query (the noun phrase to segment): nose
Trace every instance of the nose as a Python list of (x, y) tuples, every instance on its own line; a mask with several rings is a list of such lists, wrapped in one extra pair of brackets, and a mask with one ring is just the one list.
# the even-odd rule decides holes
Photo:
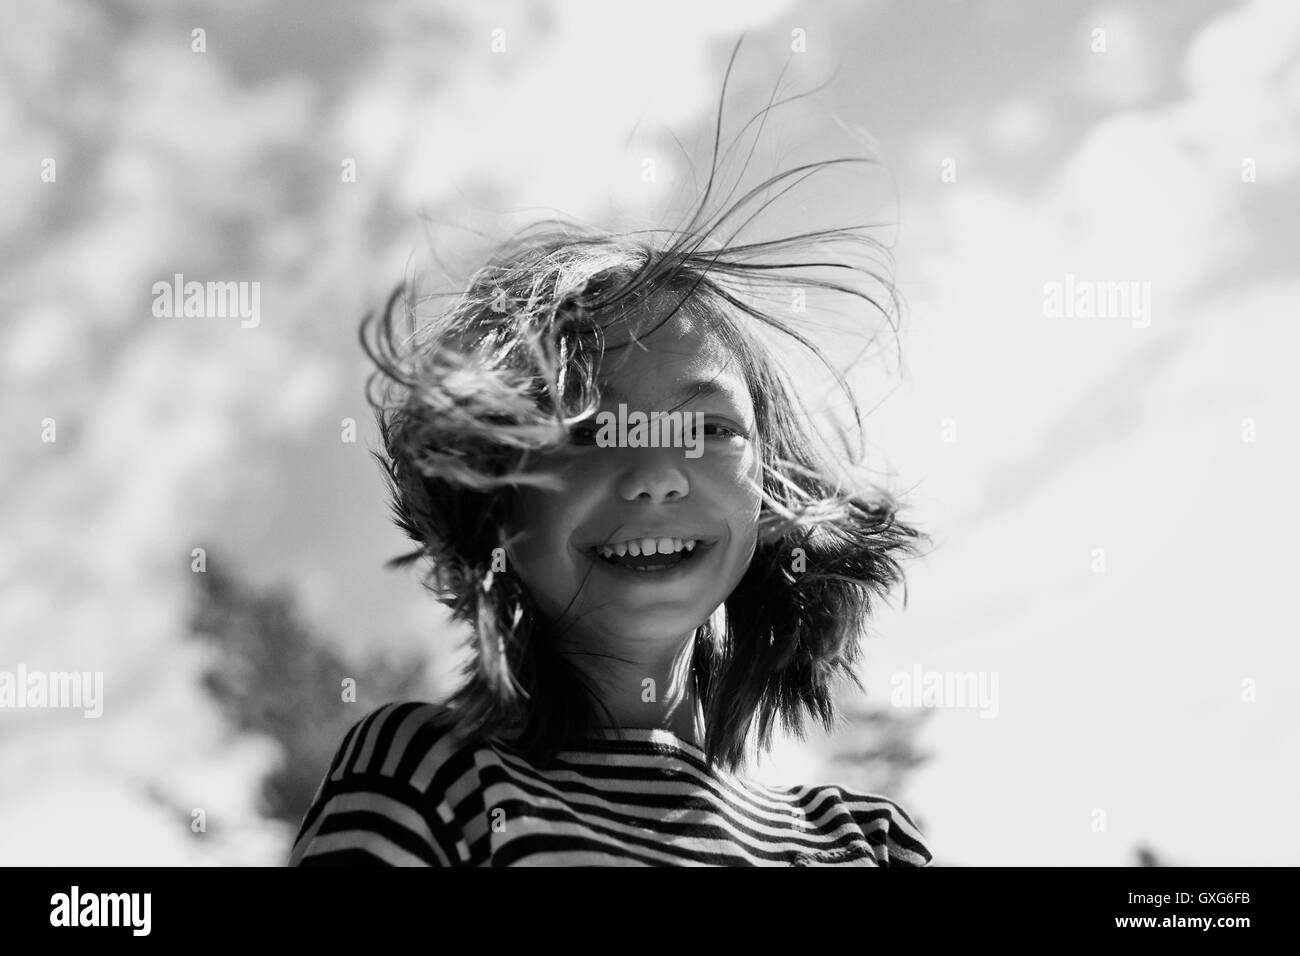
[(640, 449), (632, 456), (632, 460), (618, 480), (618, 493), (624, 501), (647, 499), (653, 504), (685, 498), (689, 493), (689, 481), (680, 463), (681, 449), (654, 450)]

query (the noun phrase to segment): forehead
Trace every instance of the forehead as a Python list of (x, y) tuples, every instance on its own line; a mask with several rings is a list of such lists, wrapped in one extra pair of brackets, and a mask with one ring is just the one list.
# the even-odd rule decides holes
[(742, 366), (736, 360), (708, 316), (684, 306), (665, 321), (676, 304), (676, 296), (666, 295), (606, 333), (607, 351), (598, 374), (602, 389), (611, 399), (625, 400), (636, 395), (646, 400), (671, 398), (680, 401), (698, 394), (711, 394), (730, 401), (740, 409), (749, 409), (752, 405)]

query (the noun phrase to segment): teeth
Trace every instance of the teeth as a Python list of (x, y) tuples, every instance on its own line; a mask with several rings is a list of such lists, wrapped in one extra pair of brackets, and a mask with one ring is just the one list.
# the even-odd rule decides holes
[(619, 557), (630, 554), (634, 556), (677, 553), (683, 550), (693, 552), (697, 543), (696, 539), (668, 538), (655, 538), (633, 539), (598, 548), (598, 553), (606, 558)]

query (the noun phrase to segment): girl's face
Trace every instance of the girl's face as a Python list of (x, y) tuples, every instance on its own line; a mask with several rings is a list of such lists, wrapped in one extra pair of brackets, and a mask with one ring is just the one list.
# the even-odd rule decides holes
[[(602, 414), (574, 427), (570, 446), (539, 456), (538, 465), (559, 474), (564, 490), (522, 489), (515, 518), (520, 537), (507, 554), (508, 568), (520, 577), (547, 620), (584, 647), (601, 640), (670, 643), (691, 635), (733, 591), (748, 567), (756, 545), (762, 471), (759, 438), (748, 388), (722, 347), (683, 311), (637, 344), (607, 353), (600, 377)], [(703, 432), (674, 447), (629, 447), (633, 442), (612, 445), (597, 436), (600, 420), (619, 417), (619, 404), (626, 404), (627, 435), (633, 435), (634, 413), (677, 412), (695, 424), (703, 412)], [(606, 334), (609, 347), (626, 343), (627, 335), (613, 328)], [(603, 545), (614, 546), (614, 563), (597, 552)], [(676, 301), (668, 297), (656, 315), (666, 315)], [(655, 540), (655, 556), (646, 555), (645, 540)], [(691, 539), (697, 542), (692, 553), (685, 549)], [(620, 555), (621, 545), (638, 542)]]

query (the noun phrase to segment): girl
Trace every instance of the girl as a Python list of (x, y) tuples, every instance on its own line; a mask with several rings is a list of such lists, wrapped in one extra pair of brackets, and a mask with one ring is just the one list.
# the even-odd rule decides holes
[[(902, 580), (898, 558), (914, 554), (921, 534), (896, 519), (893, 499), (849, 482), (806, 434), (808, 417), (760, 329), (791, 337), (835, 370), (803, 333), (756, 301), (764, 284), (787, 295), (794, 284), (856, 295), (889, 315), (873, 298), (837, 281), (792, 276), (791, 267), (825, 262), (763, 262), (763, 256), (801, 243), (873, 242), (841, 228), (749, 245), (717, 243), (712, 236), (767, 187), (847, 160), (834, 159), (781, 172), (709, 223), (703, 220), (714, 177), (689, 225), (669, 233), (605, 234), (549, 220), (500, 247), (447, 312), (417, 331), (413, 298), (401, 287), (362, 324), (362, 342), (378, 369), (371, 383), (396, 521), (420, 547), (393, 564), (429, 559), (426, 584), (472, 632), (463, 684), (445, 705), (413, 701), (384, 705), (351, 726), (323, 779), (291, 850), (291, 865), (928, 865), (932, 856), (910, 816), (889, 800), (832, 785), (772, 787), (754, 783), (742, 770), (751, 750), (769, 750), (776, 723), (801, 736), (810, 717), (834, 730), (836, 680), (858, 681), (854, 670), (870, 605)], [(401, 311), (412, 329), (400, 335), (393, 316)]]

